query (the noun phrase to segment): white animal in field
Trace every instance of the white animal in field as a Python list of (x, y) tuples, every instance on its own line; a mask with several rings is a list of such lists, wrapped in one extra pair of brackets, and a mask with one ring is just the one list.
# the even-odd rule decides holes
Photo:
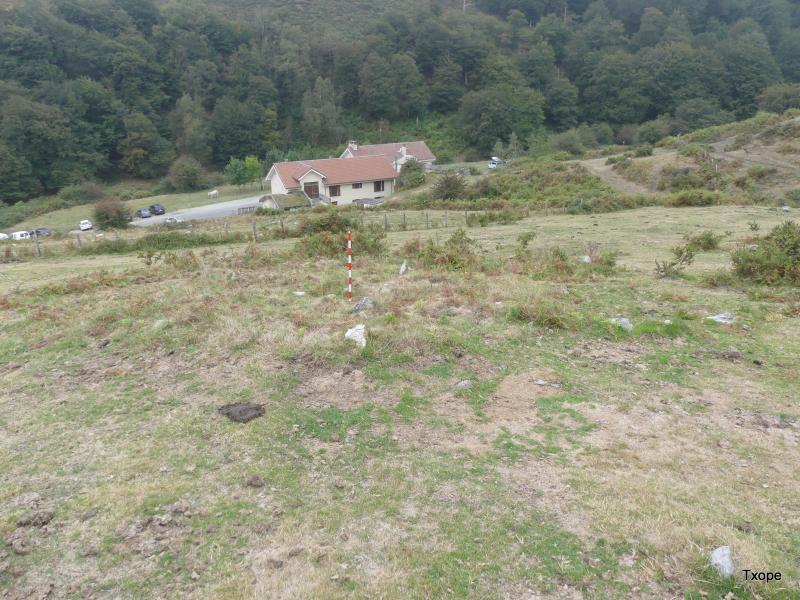
[(219, 191), (215, 189), (209, 192), (208, 195), (209, 198), (217, 198), (219, 194)]

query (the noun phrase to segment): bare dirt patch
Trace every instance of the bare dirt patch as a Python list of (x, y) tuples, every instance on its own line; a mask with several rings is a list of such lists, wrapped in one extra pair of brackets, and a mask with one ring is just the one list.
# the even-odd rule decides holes
[(307, 407), (323, 408), (332, 407), (347, 409), (357, 408), (369, 403), (384, 404), (390, 400), (391, 395), (368, 381), (361, 370), (353, 370), (345, 369), (340, 371), (316, 373), (305, 376), (296, 390), (296, 394), (301, 400), (303, 405)]
[(642, 356), (648, 353), (642, 344), (635, 342), (611, 342), (602, 340), (579, 343), (569, 354), (580, 359), (609, 364), (621, 365), (633, 367), (639, 364)]

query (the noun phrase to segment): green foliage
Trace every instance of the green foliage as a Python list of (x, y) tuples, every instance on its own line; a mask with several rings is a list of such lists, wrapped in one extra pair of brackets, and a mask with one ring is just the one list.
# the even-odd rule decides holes
[(464, 197), (466, 190), (466, 183), (463, 177), (459, 174), (455, 172), (446, 172), (439, 177), (433, 185), (432, 196), (437, 199), (450, 200)]
[(97, 203), (94, 208), (94, 225), (101, 229), (119, 229), (126, 228), (131, 218), (131, 212), (125, 203), (116, 198), (108, 198)]
[(166, 186), (170, 191), (187, 192), (203, 189), (206, 185), (206, 178), (201, 164), (193, 158), (187, 157), (180, 157), (171, 166), (165, 181)]
[[(295, 251), (298, 255), (308, 258), (321, 257), (336, 258), (344, 255), (346, 244), (345, 238), (341, 231), (337, 232), (324, 230), (310, 230), (296, 242)], [(389, 251), (386, 242), (386, 234), (380, 226), (373, 225), (353, 233), (353, 245), (360, 256), (383, 256)]]
[(304, 214), (298, 226), (298, 230), (301, 235), (312, 235), (318, 233), (326, 232), (342, 234), (349, 230), (354, 230), (358, 228), (357, 222), (345, 215), (342, 211), (332, 208), (327, 208), (321, 216), (318, 214)]
[(794, 83), (787, 83), (769, 86), (762, 91), (758, 98), (758, 105), (760, 110), (776, 113), (782, 113), (793, 108), (800, 108), (800, 84)]
[(712, 231), (707, 230), (695, 235), (685, 235), (684, 238), (687, 242), (686, 247), (696, 252), (701, 251), (709, 251), (718, 249), (720, 241), (727, 237), (727, 234), (716, 234)]
[(503, 225), (509, 225), (527, 217), (529, 213), (527, 210), (519, 209), (505, 209), (497, 211), (486, 211), (475, 213), (475, 212), (467, 214), (466, 223), (468, 227), (474, 227), (478, 226), (483, 227), (495, 223)]
[[(614, 142), (606, 124), (613, 126), (620, 143), (633, 144), (638, 123), (653, 117), (637, 132), (640, 140), (653, 145), (665, 136), (752, 115), (759, 103), (766, 111), (795, 107), (800, 69), (800, 31), (784, 0), (777, 7), (727, 0), (683, 7), (634, 6), (631, 2), (568, 3), (535, 1), (481, 0), (462, 13), (442, 4), (412, 3), (400, 11), (385, 3), (354, 11), (352, 3), (308, 2), (299, 11), (271, 10), (267, 25), (239, 2), (221, 9), (212, 3), (188, 9), (181, 5), (135, 1), (121, 4), (59, 3), (40, 6), (33, 0), (18, 0), (4, 12), (0, 30), (0, 63), (3, 67), (0, 108), (0, 200), (9, 205), (89, 179), (127, 174), (150, 179), (163, 176), (176, 157), (190, 157), (205, 167), (221, 169), (231, 157), (293, 157), (301, 159), (335, 154), (345, 132), (366, 141), (426, 139), (442, 161), (483, 157), (498, 139), (510, 146), (509, 155), (521, 152), (523, 139), (532, 153), (540, 152), (547, 132), (564, 132), (584, 121), (587, 126), (553, 142), (553, 147), (576, 155), (590, 147)], [(353, 43), (337, 43), (342, 34)]]
[(507, 318), (512, 321), (529, 323), (541, 328), (554, 330), (573, 329), (577, 328), (577, 320), (571, 313), (567, 311), (563, 303), (557, 303), (551, 300), (537, 299), (527, 303), (518, 303), (513, 305), (508, 309)]
[(718, 193), (701, 189), (694, 189), (672, 194), (667, 200), (667, 204), (676, 207), (684, 207), (711, 206), (720, 203), (720, 196)]
[(416, 160), (410, 160), (402, 166), (398, 179), (398, 189), (412, 189), (420, 186), (424, 184), (426, 180), (426, 174), (424, 166)]
[(792, 221), (788, 221), (776, 227), (766, 236), (759, 240), (756, 249), (742, 248), (731, 254), (735, 273), (739, 276), (761, 284), (772, 284), (783, 283), (795, 285), (800, 284), (800, 226)]
[(692, 264), (697, 251), (687, 243), (686, 245), (678, 246), (672, 249), (674, 258), (670, 260), (660, 261), (655, 261), (655, 269), (657, 277), (662, 278), (677, 278), (681, 276), (686, 267)]
[(421, 249), (419, 256), (420, 261), (424, 266), (432, 268), (440, 268), (457, 271), (463, 271), (472, 269), (478, 266), (480, 262), (480, 258), (476, 241), (468, 237), (462, 229), (458, 229), (441, 245), (430, 238)]
[(251, 181), (247, 166), (244, 160), (233, 157), (231, 157), (224, 169), (224, 174), (225, 182), (231, 185), (241, 186)]

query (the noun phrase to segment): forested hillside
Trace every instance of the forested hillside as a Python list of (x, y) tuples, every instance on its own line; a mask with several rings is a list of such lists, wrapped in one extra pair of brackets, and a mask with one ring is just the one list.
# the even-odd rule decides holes
[(161, 6), (149, 0), (26, 0), (0, 13), (0, 192), (3, 202), (13, 203), (84, 180), (123, 176), (151, 179), (176, 171), (220, 168), (233, 156), (257, 155), (269, 162), (287, 157), (329, 155), (347, 138), (378, 141), (381, 132), (435, 132), (445, 143), (433, 149), (445, 157), (487, 154), (499, 139), (518, 149), (546, 143), (548, 134), (590, 124), (580, 130), (602, 141), (634, 142), (640, 131), (651, 139), (753, 115), (759, 105), (773, 111), (799, 105), (800, 45), (800, 2), (787, 0), (484, 0), (471, 1), (419, 0), (403, 3), (320, 0), (281, 2), (240, 0), (228, 3), (173, 1)]

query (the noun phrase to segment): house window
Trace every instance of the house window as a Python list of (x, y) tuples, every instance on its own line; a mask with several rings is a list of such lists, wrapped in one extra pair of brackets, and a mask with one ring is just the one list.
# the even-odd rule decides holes
[(353, 185), (352, 183), (352, 188), (355, 189), (361, 189), (362, 187), (362, 183), (354, 183)]
[(374, 184), (374, 192), (383, 192), (384, 190), (384, 181), (380, 180), (382, 181), (375, 181)]
[(332, 197), (337, 197), (341, 195), (341, 186), (337, 185), (333, 185), (335, 186), (329, 186), (329, 195)]

